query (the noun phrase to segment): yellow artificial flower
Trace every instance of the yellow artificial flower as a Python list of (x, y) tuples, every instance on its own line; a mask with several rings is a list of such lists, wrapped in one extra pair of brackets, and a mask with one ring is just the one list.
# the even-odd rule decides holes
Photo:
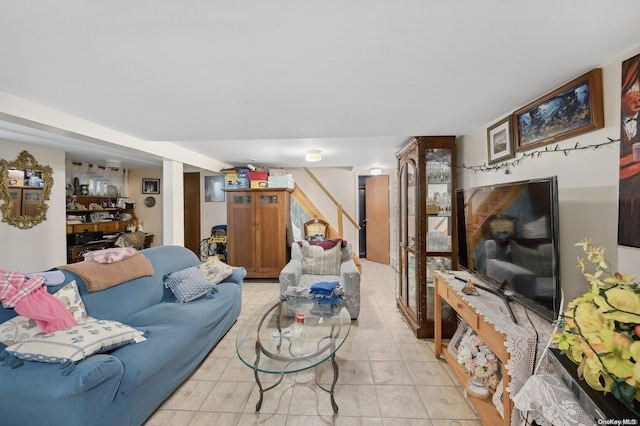
[(599, 311), (605, 313), (605, 315), (611, 319), (619, 322), (636, 324), (640, 322), (640, 297), (633, 292), (619, 287), (614, 287), (604, 291), (605, 296), (599, 295), (594, 297), (594, 302), (598, 305)]
[(569, 350), (570, 347), (578, 344), (577, 339), (578, 339), (576, 335), (571, 333), (563, 332), (565, 333), (555, 333), (551, 335), (554, 343), (560, 350), (565, 351)]
[[(636, 276), (612, 271), (605, 255), (605, 248), (594, 246), (591, 240), (586, 238), (574, 245), (581, 247), (587, 259), (579, 257), (577, 265), (590, 286), (589, 290), (569, 303), (558, 324), (563, 326), (562, 332), (552, 334), (552, 342), (570, 359), (578, 365), (578, 374), (595, 390), (609, 392), (616, 381), (622, 379), (626, 385), (635, 388), (635, 396), (629, 396), (628, 392), (614, 394), (628, 406), (631, 402), (629, 398), (640, 400), (640, 340), (636, 333), (636, 327), (640, 326), (640, 284), (635, 282)], [(619, 383), (614, 386), (619, 390)]]
[(587, 252), (588, 247), (592, 245), (592, 240), (585, 237), (584, 239), (574, 245), (582, 247), (583, 251)]
[(633, 274), (621, 274), (617, 272), (612, 276), (612, 277), (604, 279), (603, 281), (608, 284), (619, 284), (628, 285), (633, 283), (637, 275)]
[[(606, 392), (610, 391), (613, 380), (610, 376), (602, 373), (602, 364), (596, 359), (584, 358), (583, 362), (580, 365), (579, 372), (581, 371), (582, 375), (589, 386), (596, 390)], [(600, 384), (604, 381), (604, 385)]]
[(579, 329), (578, 331), (584, 335), (592, 333), (598, 333), (605, 329), (613, 330), (614, 326), (613, 321), (598, 310), (598, 307), (592, 303), (582, 303), (577, 306), (575, 312), (575, 321)]
[(637, 361), (640, 361), (640, 341), (635, 341), (629, 346), (629, 350), (632, 358)]

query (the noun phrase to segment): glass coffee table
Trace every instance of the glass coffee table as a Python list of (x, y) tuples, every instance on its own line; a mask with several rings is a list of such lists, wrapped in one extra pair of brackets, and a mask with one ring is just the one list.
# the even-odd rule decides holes
[[(333, 379), (330, 389), (323, 387), (318, 381), (318, 370), (316, 370), (316, 384), (331, 395), (331, 403), (334, 413), (339, 412), (334, 397), (334, 391), (339, 372), (335, 357), (337, 351), (345, 341), (351, 326), (351, 318), (346, 308), (341, 305), (334, 306), (318, 305), (311, 299), (298, 299), (294, 301), (277, 301), (268, 305), (265, 312), (243, 322), (236, 339), (236, 350), (241, 361), (254, 371), (254, 375), (261, 395), (256, 405), (256, 411), (260, 411), (264, 393), (280, 384), (285, 374), (294, 373), (314, 368), (330, 359), (333, 369)], [(259, 373), (280, 375), (279, 381), (270, 386), (264, 388), (259, 378)]]

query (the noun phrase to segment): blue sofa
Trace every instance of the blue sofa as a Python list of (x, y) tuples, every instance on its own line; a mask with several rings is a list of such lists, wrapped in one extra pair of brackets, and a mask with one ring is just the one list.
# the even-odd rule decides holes
[[(188, 303), (177, 303), (174, 294), (164, 286), (163, 278), (166, 274), (199, 264), (199, 259), (187, 248), (176, 246), (160, 246), (139, 251), (151, 261), (155, 275), (138, 278), (99, 292), (88, 292), (83, 281), (75, 274), (65, 271), (65, 283), (48, 289), (52, 294), (72, 280), (76, 281), (88, 315), (98, 319), (108, 319), (118, 321), (149, 333), (146, 341), (125, 346), (107, 354), (97, 354), (80, 361), (68, 375), (63, 375), (59, 364), (27, 362), (16, 368), (0, 364), (0, 423), (6, 425), (141, 425), (161, 404), (194, 370), (233, 325), (241, 311), (242, 283), (247, 271), (241, 267), (235, 268), (232, 275), (217, 285), (217, 291), (212, 298), (203, 297)], [(0, 323), (15, 315), (14, 309), (3, 309), (0, 305)]]

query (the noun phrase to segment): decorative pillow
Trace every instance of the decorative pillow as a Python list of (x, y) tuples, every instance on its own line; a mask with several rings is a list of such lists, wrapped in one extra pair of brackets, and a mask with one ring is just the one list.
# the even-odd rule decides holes
[(341, 260), (341, 244), (337, 244), (331, 248), (326, 250), (321, 247), (322, 246), (311, 245), (306, 241), (302, 241), (303, 263), (302, 261), (303, 274), (324, 275), (339, 275)]
[(165, 277), (165, 286), (172, 291), (180, 303), (190, 302), (215, 290), (216, 284), (207, 279), (200, 270), (198, 266), (193, 266), (170, 274)]
[[(0, 342), (9, 346), (40, 334), (46, 334), (38, 326), (35, 321), (24, 316), (19, 315), (0, 324)], [(60, 300), (68, 309), (79, 325), (93, 319), (87, 315), (85, 307), (77, 288), (75, 279), (52, 295)]]
[(68, 329), (33, 337), (22, 342), (13, 345), (6, 348), (6, 352), (16, 357), (24, 360), (51, 363), (77, 362), (93, 354), (107, 352), (134, 342), (140, 342), (145, 340), (142, 332), (119, 322), (107, 320), (95, 320)]
[(228, 277), (233, 273), (233, 267), (224, 263), (216, 258), (211, 258), (198, 266), (198, 268), (205, 277), (207, 279), (212, 283), (216, 284), (222, 281)]
[(83, 255), (85, 260), (95, 261), (96, 262), (105, 264), (114, 263), (128, 258), (136, 254), (137, 250), (132, 247), (115, 247), (117, 248), (112, 248), (100, 250), (90, 251)]
[(73, 280), (55, 293), (53, 295), (62, 302), (79, 324), (86, 322), (93, 319), (87, 315), (85, 306), (80, 296), (76, 282)]

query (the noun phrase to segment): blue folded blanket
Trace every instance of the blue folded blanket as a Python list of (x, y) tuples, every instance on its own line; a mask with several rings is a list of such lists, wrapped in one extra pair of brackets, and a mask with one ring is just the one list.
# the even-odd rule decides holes
[(329, 295), (333, 293), (339, 282), (335, 281), (333, 282), (319, 282), (311, 286), (310, 291), (311, 294), (316, 294)]

